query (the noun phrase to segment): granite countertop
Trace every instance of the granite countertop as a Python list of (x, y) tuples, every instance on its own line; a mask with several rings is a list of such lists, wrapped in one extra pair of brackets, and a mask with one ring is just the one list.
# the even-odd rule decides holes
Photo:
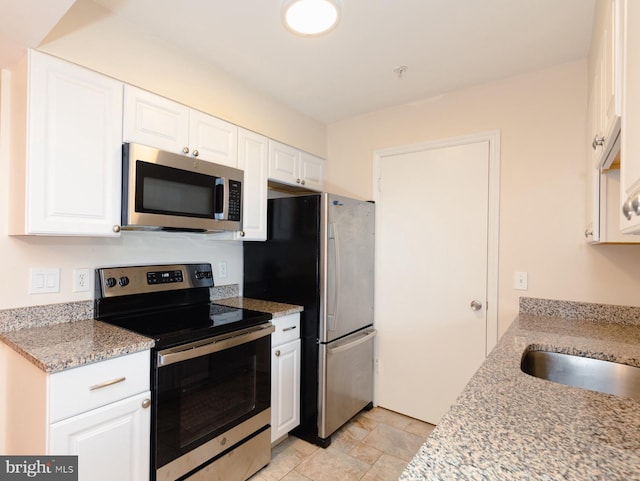
[(301, 306), (282, 303), (242, 297), (231, 297), (215, 300), (216, 303), (232, 307), (243, 308), (257, 311), (270, 313), (274, 318), (297, 313), (303, 311), (303, 307)]
[(52, 373), (111, 358), (152, 348), (154, 344), (153, 340), (126, 330), (92, 319), (25, 328), (0, 333), (0, 340), (5, 343), (42, 370), (48, 373)]
[[(10, 309), (0, 311), (0, 340), (45, 372), (52, 373), (119, 356), (152, 348), (155, 344), (152, 339), (115, 326), (92, 319), (93, 309), (93, 301), (77, 302)], [(294, 305), (237, 297), (237, 287), (222, 286), (214, 294), (232, 296), (214, 300), (216, 303), (271, 313), (274, 318), (303, 311), (303, 307)]]
[(468, 480), (507, 481), (527, 480), (566, 481), (598, 480), (615, 481), (640, 480), (640, 400), (620, 397), (568, 386), (529, 376), (519, 369), (524, 350), (547, 350), (579, 355), (640, 366), (640, 328), (637, 308), (631, 308), (632, 319), (621, 319), (620, 323), (602, 322), (607, 313), (586, 307), (587, 319), (564, 318), (553, 312), (523, 312), (521, 301), (521, 312), (400, 477), (401, 481), (436, 480), (464, 481)]

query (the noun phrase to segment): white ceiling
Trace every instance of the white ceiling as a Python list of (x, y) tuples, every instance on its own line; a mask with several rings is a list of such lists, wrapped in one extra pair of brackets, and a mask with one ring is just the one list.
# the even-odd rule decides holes
[[(133, 22), (150, 34), (193, 52), (247, 84), (267, 93), (293, 108), (326, 123), (396, 105), (423, 100), (450, 91), (587, 57), (595, 0), (344, 0), (342, 21), (336, 30), (323, 37), (302, 38), (292, 35), (282, 25), (280, 15), (281, 0), (93, 0), (98, 4)], [(409, 68), (401, 80), (393, 70), (402, 64)]]

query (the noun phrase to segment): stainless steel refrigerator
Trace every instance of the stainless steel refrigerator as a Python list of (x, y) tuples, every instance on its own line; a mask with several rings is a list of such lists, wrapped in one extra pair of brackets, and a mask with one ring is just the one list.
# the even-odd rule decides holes
[(324, 447), (330, 445), (330, 435), (361, 410), (372, 406), (373, 394), (373, 342), (376, 332), (373, 326), (374, 279), (374, 203), (324, 193), (272, 199), (268, 201), (267, 242), (244, 242), (244, 275), (243, 296), (301, 305), (305, 308), (301, 316), (301, 425), (294, 431), (295, 435)]

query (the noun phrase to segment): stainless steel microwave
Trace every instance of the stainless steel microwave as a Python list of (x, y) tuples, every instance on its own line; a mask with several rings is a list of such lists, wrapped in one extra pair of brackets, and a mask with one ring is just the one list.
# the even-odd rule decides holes
[(125, 143), (123, 149), (122, 220), (122, 229), (173, 230), (204, 232), (237, 231), (242, 230), (242, 193), (243, 171), (241, 170), (165, 151), (139, 144)]

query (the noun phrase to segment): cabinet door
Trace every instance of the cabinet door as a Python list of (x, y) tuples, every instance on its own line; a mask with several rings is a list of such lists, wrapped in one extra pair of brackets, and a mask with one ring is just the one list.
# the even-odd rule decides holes
[(126, 84), (124, 95), (124, 115), (123, 136), (124, 142), (130, 142), (139, 143), (171, 152), (183, 153), (183, 149), (189, 149), (189, 108), (183, 105), (152, 93)]
[(287, 145), (271, 140), (269, 143), (269, 178), (281, 182), (293, 185), (300, 185), (300, 179), (299, 164), (300, 162), (300, 151)]
[(48, 453), (59, 455), (79, 455), (79, 481), (144, 481), (149, 479), (150, 465), (150, 407), (143, 407), (150, 398), (150, 392), (146, 392), (50, 425)]
[(243, 199), (242, 211), (243, 229), (243, 236), (237, 238), (245, 240), (266, 240), (267, 230), (267, 201), (268, 179), (268, 138), (244, 129), (239, 129), (238, 156), (238, 168), (244, 170), (244, 182), (242, 187)]
[(300, 363), (301, 341), (298, 339), (272, 348), (272, 389), (271, 410), (272, 414), (271, 425), (271, 438), (272, 442), (283, 436), (300, 424)]
[[(640, 2), (633, 0), (624, 0), (623, 5), (623, 89), (623, 107), (621, 141), (621, 204), (635, 200), (638, 204), (640, 189), (640, 135), (637, 134), (640, 130), (640, 31), (637, 27), (640, 23)], [(632, 212), (630, 220), (621, 215), (621, 230), (625, 233), (640, 233), (640, 216)]]
[(26, 182), (26, 218), (25, 233), (63, 235), (114, 235), (113, 226), (120, 224), (122, 113), (123, 84), (113, 79), (32, 50), (29, 55), (28, 128)]
[(195, 156), (203, 160), (217, 163), (231, 167), (236, 168), (238, 163), (238, 127), (220, 119), (195, 110), (191, 110), (189, 124), (189, 155)]
[(301, 171), (302, 185), (307, 188), (322, 191), (324, 186), (324, 160), (320, 158), (302, 151), (301, 156)]
[(622, 98), (622, 73), (621, 28), (620, 22), (621, 18), (620, 10), (621, 10), (620, 0), (608, 0), (605, 21), (605, 30), (603, 35), (601, 52), (602, 56), (602, 111), (603, 132), (605, 139), (604, 151), (608, 153), (620, 131)]

